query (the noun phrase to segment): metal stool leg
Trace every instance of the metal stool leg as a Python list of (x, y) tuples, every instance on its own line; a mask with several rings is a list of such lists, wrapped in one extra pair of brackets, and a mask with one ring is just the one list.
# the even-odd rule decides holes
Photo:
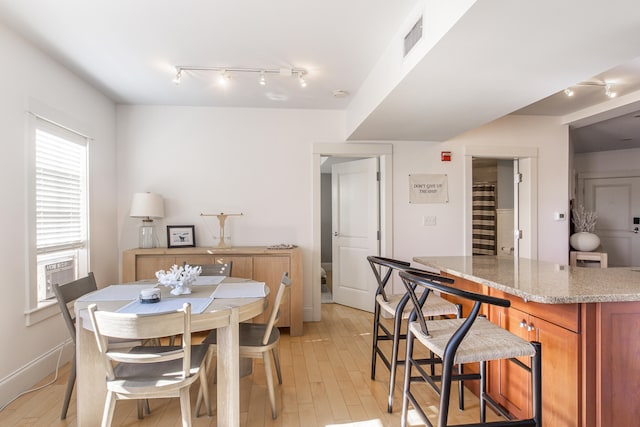
[(484, 362), (480, 362), (480, 388), (479, 392), (480, 396), (480, 423), (486, 423), (486, 402), (485, 398), (486, 394), (486, 368), (487, 364), (485, 360)]
[(404, 308), (404, 304), (402, 307), (397, 308), (394, 320), (394, 326), (392, 350), (390, 373), (388, 400), (388, 413), (392, 413), (393, 399), (398, 360), (398, 351), (401, 334), (402, 316), (402, 312)]
[(532, 391), (532, 399), (533, 417), (537, 427), (542, 426), (542, 381), (541, 377), (542, 365), (541, 343), (535, 341), (531, 343), (534, 347), (536, 352), (531, 361)]
[(413, 347), (414, 341), (413, 337), (410, 331), (408, 329), (406, 340), (406, 347), (405, 370), (403, 389), (403, 394), (401, 416), (401, 427), (407, 427), (407, 422), (408, 408), (410, 392), (411, 375), (413, 351)]
[(373, 329), (373, 333), (371, 370), (371, 379), (375, 381), (376, 362), (377, 356), (378, 340), (378, 336), (380, 316), (380, 306), (376, 301), (374, 310)]
[(442, 376), (440, 400), (439, 417), (438, 426), (446, 426), (448, 419), (448, 413), (450, 400), (451, 382), (452, 377), (453, 361), (455, 354), (455, 348), (453, 353), (445, 351), (445, 353), (442, 362)]

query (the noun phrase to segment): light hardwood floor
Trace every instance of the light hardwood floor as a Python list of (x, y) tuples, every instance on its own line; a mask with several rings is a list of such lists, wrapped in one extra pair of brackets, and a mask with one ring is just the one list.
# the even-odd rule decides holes
[[(376, 381), (370, 380), (372, 314), (335, 304), (322, 304), (322, 321), (304, 323), (304, 336), (290, 337), (284, 329), (280, 345), (283, 385), (276, 385), (278, 418), (272, 421), (266, 389), (264, 367), (261, 361), (255, 361), (252, 374), (241, 379), (241, 426), (250, 427), (275, 426), (325, 427), (332, 426), (373, 427), (400, 425), (402, 367), (399, 372), (393, 414), (386, 413), (388, 372), (382, 363), (378, 363)], [(61, 422), (59, 415), (65, 390), (69, 366), (67, 363), (61, 370), (61, 375), (54, 384), (36, 392), (20, 397), (0, 413), (0, 426), (76, 426), (75, 391), (69, 410), (68, 418)], [(117, 404), (114, 421), (115, 426), (180, 426), (178, 399), (151, 400), (151, 414), (141, 421), (137, 419), (136, 404), (130, 401), (121, 401)], [(461, 413), (457, 407), (457, 393), (454, 388), (451, 406), (451, 423), (478, 422), (478, 399), (467, 391), (465, 398), (466, 410)], [(430, 414), (437, 414), (439, 397), (427, 386), (420, 385), (420, 397)], [(193, 419), (193, 426), (217, 426), (215, 415), (210, 418), (205, 416)], [(197, 382), (192, 389), (192, 401), (196, 399), (198, 386)], [(212, 388), (212, 403), (215, 409), (215, 388)], [(410, 421), (410, 425), (422, 425)], [(42, 383), (52, 381), (50, 377)], [(490, 413), (491, 420), (497, 418)]]

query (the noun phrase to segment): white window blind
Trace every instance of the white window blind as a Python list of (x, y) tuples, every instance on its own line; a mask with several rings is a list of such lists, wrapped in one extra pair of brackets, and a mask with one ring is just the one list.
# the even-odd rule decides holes
[(86, 201), (87, 175), (87, 141), (85, 137), (39, 118), (36, 127), (35, 171), (36, 187), (36, 242), (38, 254), (49, 253), (67, 249), (85, 247), (87, 239), (87, 205)]

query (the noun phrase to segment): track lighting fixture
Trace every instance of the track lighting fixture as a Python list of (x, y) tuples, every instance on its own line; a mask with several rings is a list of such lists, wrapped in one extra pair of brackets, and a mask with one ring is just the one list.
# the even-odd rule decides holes
[[(594, 86), (603, 87), (606, 97), (613, 98), (617, 96), (617, 94), (612, 88), (613, 83), (611, 82), (596, 80), (587, 81), (581, 82), (573, 86)], [(574, 90), (571, 88), (567, 88), (563, 91), (567, 97), (572, 97), (574, 94)]]
[(226, 85), (232, 77), (232, 74), (251, 73), (259, 74), (259, 78), (258, 82), (262, 87), (267, 85), (266, 76), (267, 74), (276, 75), (283, 77), (297, 77), (299, 83), (301, 87), (306, 87), (307, 83), (305, 77), (307, 70), (300, 68), (281, 68), (277, 69), (265, 68), (250, 68), (228, 67), (224, 68), (220, 67), (177, 66), (174, 81), (178, 85), (181, 80), (183, 71), (206, 72), (213, 72), (218, 73), (218, 83), (222, 86)]

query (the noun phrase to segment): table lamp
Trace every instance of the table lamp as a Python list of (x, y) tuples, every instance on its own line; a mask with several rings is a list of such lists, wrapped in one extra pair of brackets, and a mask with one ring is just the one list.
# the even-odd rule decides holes
[(142, 223), (139, 229), (139, 248), (152, 248), (158, 246), (158, 239), (154, 229), (153, 218), (162, 218), (164, 214), (163, 198), (159, 195), (154, 193), (136, 193), (133, 195), (130, 212), (130, 217), (134, 217), (143, 218)]

